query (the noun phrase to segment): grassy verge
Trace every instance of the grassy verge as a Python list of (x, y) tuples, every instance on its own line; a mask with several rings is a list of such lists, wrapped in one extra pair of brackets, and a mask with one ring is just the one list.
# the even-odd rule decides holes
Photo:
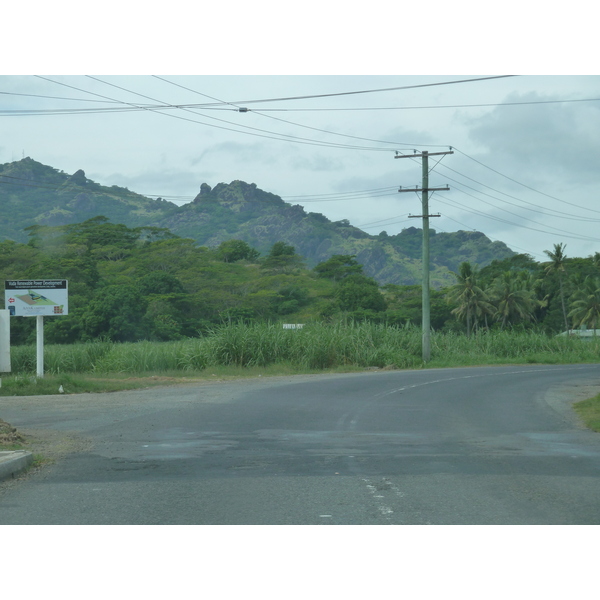
[(573, 407), (582, 420), (586, 427), (593, 430), (593, 431), (600, 432), (600, 394), (589, 399), (575, 403)]
[[(124, 373), (52, 375), (46, 375), (42, 378), (31, 375), (2, 376), (1, 381), (0, 396), (25, 396), (112, 392), (139, 389), (149, 387), (200, 382), (225, 381), (244, 378), (266, 377), (323, 373), (323, 370), (299, 368), (291, 364), (277, 364), (264, 367), (217, 366), (201, 371), (152, 371), (137, 373)], [(345, 373), (365, 370), (360, 367), (347, 366), (326, 370), (330, 373)]]
[(162, 385), (175, 379), (179, 381), (185, 379), (181, 373), (177, 378), (166, 375), (158, 376), (152, 373), (145, 373), (130, 375), (117, 373), (113, 374), (94, 375), (78, 374), (46, 375), (42, 378), (30, 375), (3, 376), (1, 380), (0, 396), (24, 396), (85, 393), (98, 393), (137, 389), (157, 385)]

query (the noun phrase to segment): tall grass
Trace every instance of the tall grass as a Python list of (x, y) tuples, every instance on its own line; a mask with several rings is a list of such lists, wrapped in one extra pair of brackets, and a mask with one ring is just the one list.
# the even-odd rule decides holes
[(573, 338), (551, 336), (537, 332), (514, 332), (506, 331), (487, 332), (469, 337), (455, 333), (435, 334), (432, 338), (432, 356), (437, 366), (469, 365), (492, 364), (505, 362), (520, 363), (570, 364), (596, 362), (600, 361), (600, 340), (584, 340)]
[[(218, 366), (240, 367), (266, 367), (279, 364), (293, 365), (298, 371), (351, 367), (421, 368), (421, 333), (418, 328), (390, 327), (380, 324), (358, 323), (312, 323), (299, 330), (283, 329), (280, 324), (230, 324), (219, 327), (203, 337), (172, 342), (111, 343), (106, 341), (69, 345), (48, 345), (45, 349), (45, 372), (50, 374), (73, 373), (138, 373), (176, 371), (195, 371)], [(433, 367), (512, 363), (573, 363), (598, 362), (600, 358), (600, 340), (586, 341), (548, 336), (540, 333), (503, 331), (482, 333), (471, 337), (453, 333), (434, 333), (431, 338), (432, 358), (428, 366)], [(35, 346), (20, 346), (12, 348), (13, 373), (36, 373)]]

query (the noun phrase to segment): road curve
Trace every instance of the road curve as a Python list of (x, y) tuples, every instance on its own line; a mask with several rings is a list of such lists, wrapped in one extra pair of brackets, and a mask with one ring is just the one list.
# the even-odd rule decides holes
[(530, 366), (373, 372), (357, 374), (267, 378), (106, 394), (3, 399), (1, 417), (23, 431), (46, 431), (83, 440), (81, 448), (16, 485), (0, 486), (0, 524), (591, 524), (600, 524), (600, 436), (579, 426), (569, 405), (579, 390), (600, 388), (600, 365)]

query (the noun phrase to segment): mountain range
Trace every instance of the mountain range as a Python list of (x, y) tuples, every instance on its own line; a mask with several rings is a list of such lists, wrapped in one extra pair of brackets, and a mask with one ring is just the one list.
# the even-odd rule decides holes
[[(118, 186), (103, 186), (89, 179), (81, 169), (71, 175), (27, 157), (21, 160), (0, 165), (0, 240), (28, 241), (28, 227), (39, 225), (57, 226), (78, 223), (100, 215), (130, 227), (152, 227), (165, 228), (178, 236), (195, 240), (198, 245), (214, 247), (229, 239), (241, 239), (263, 254), (267, 254), (275, 242), (282, 241), (295, 247), (297, 253), (312, 267), (336, 254), (354, 255), (366, 273), (381, 284), (413, 285), (421, 281), (422, 229), (408, 227), (396, 235), (371, 235), (343, 220), (333, 222), (320, 213), (306, 212), (302, 206), (286, 203), (279, 196), (262, 190), (254, 184), (236, 180), (228, 184), (219, 182), (214, 188), (203, 182), (198, 194), (192, 202), (180, 206), (161, 198), (153, 199)], [(452, 271), (458, 271), (460, 263), (466, 261), (481, 267), (516, 254), (502, 242), (489, 240), (483, 233), (472, 231), (444, 233), (430, 229), (431, 285), (438, 288), (456, 283)]]

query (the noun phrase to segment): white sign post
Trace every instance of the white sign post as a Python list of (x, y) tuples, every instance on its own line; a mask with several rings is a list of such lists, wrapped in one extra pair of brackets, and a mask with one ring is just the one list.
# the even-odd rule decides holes
[(10, 352), (10, 327), (9, 310), (0, 310), (0, 373), (7, 373), (11, 371)]
[(36, 316), (37, 344), (36, 352), (37, 362), (37, 376), (41, 378), (44, 373), (44, 349), (43, 316), (48, 315), (68, 315), (68, 281), (60, 279), (54, 280), (9, 280), (5, 281), (5, 306), (11, 316)]

